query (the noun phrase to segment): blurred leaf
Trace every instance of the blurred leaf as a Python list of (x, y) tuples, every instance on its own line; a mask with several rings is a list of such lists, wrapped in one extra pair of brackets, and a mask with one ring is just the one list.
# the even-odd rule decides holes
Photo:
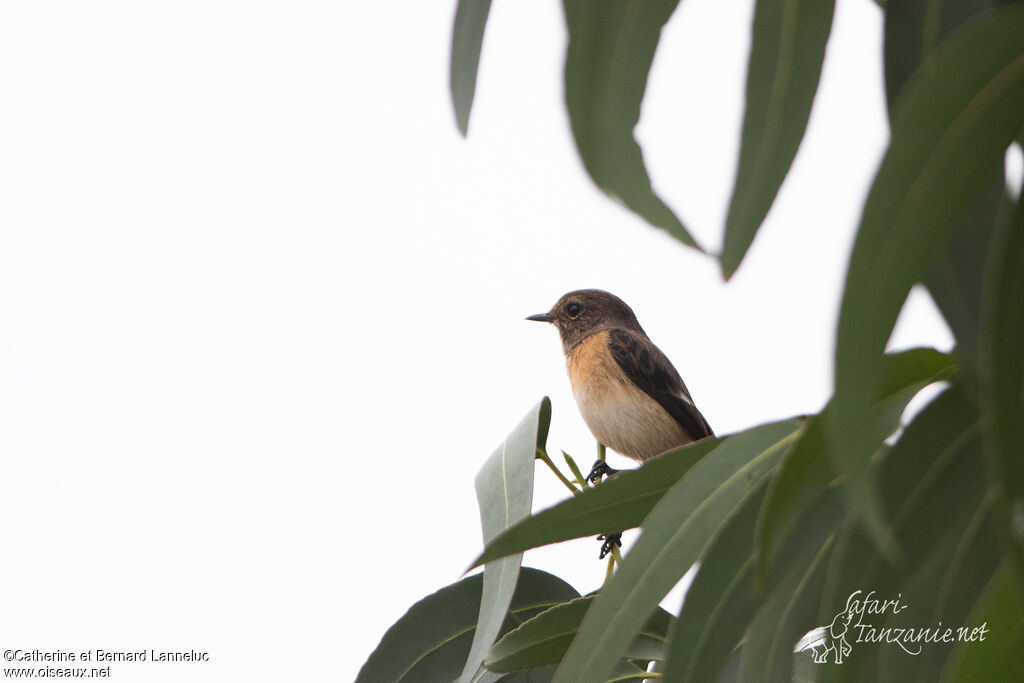
[(454, 23), (450, 72), (450, 88), (459, 131), (465, 136), (468, 131), (468, 123), (474, 97), (480, 56), (485, 28), (492, 0), (459, 0)]
[[(922, 624), (940, 604), (947, 579), (943, 567), (951, 569), (969, 564), (965, 554), (975, 547), (971, 540), (987, 510), (985, 479), (981, 464), (981, 434), (977, 415), (962, 386), (955, 383), (920, 412), (878, 466), (885, 517), (903, 551), (904, 562), (894, 569), (858, 527), (841, 534), (824, 592), (820, 617), (826, 622), (843, 609), (850, 594), (857, 590), (894, 598), (903, 588), (911, 610), (901, 615), (901, 621), (912, 614), (915, 624)], [(824, 681), (891, 680), (879, 666), (880, 646), (858, 647), (841, 667), (827, 667)], [(957, 573), (963, 582), (953, 589), (967, 593), (985, 583), (984, 571)], [(969, 580), (981, 581), (973, 587)]]
[(890, 112), (894, 107), (897, 96), (909, 78), (941, 40), (962, 23), (979, 12), (992, 8), (997, 4), (994, 0), (945, 0), (940, 3), (928, 3), (917, 0), (890, 0), (885, 6), (884, 49), (885, 85)]
[[(954, 521), (922, 561), (901, 577), (896, 589), (901, 600), (913, 610), (915, 623), (962, 625), (969, 623), (970, 610), (995, 572), (1001, 559), (996, 538), (992, 507), (994, 496), (988, 495), (972, 515), (966, 515)], [(873, 648), (878, 668), (876, 678), (878, 682), (891, 681), (895, 683), (911, 680), (922, 681), (939, 680), (942, 669), (952, 652), (952, 647), (924, 647), (917, 656), (908, 657), (898, 648)], [(911, 620), (903, 615), (886, 614), (882, 618), (882, 628), (907, 626)]]
[(1009, 563), (1005, 563), (992, 579), (983, 597), (968, 623), (975, 626), (986, 625), (985, 640), (976, 642), (960, 643), (952, 660), (955, 665), (945, 672), (943, 680), (953, 683), (973, 683), (979, 681), (1024, 681), (1024, 657), (1020, 656), (1024, 648), (1024, 591)]
[(825, 490), (834, 477), (825, 454), (825, 445), (820, 416), (814, 416), (807, 421), (796, 445), (776, 472), (768, 489), (768, 494), (761, 510), (756, 541), (755, 568), (758, 577), (763, 575), (769, 563), (777, 557), (783, 539), (794, 527), (815, 498)]
[(883, 356), (879, 381), (874, 396), (874, 401), (879, 404), (892, 399), (903, 401), (903, 395), (906, 390), (918, 391), (925, 386), (950, 376), (956, 368), (956, 359), (952, 354), (940, 352), (934, 349), (921, 347), (902, 351), (887, 353)]
[(709, 541), (748, 496), (757, 495), (767, 481), (767, 476), (793, 442), (794, 423), (790, 423), (789, 434), (759, 452), (727, 448), (738, 437), (732, 437), (696, 465), (668, 491), (644, 521), (642, 533), (616, 573), (604, 587), (588, 612), (554, 679), (558, 683), (573, 681), (588, 683), (604, 680), (659, 602), (708, 547)]
[[(781, 541), (817, 496), (821, 494), (835, 477), (834, 468), (830, 466), (823, 426), (829, 410), (827, 405), (822, 415), (810, 418), (805, 424), (799, 440), (775, 474), (759, 519), (755, 570), (761, 575), (768, 562), (775, 557)], [(908, 403), (920, 389), (951, 374), (957, 365), (953, 356), (926, 347), (885, 354), (873, 410), (875, 418), (870, 428), (876, 442), (880, 442), (892, 433)]]
[(754, 528), (763, 496), (763, 490), (744, 499), (742, 507), (725, 522), (716, 534), (684, 599), (680, 613), (671, 634), (666, 663), (666, 676), (671, 680), (680, 682), (713, 680), (722, 670), (754, 611), (753, 605), (758, 599), (753, 593), (752, 554)]
[[(444, 588), (416, 603), (387, 632), (359, 672), (356, 683), (451, 683), (462, 670), (473, 639), (480, 607), (483, 581), (482, 574), (476, 574)], [(578, 592), (560, 578), (536, 569), (523, 568), (510, 609), (510, 621), (505, 630), (551, 606), (579, 596)]]
[(1004, 220), (1003, 211), (1007, 202), (1004, 173), (1001, 168), (996, 170), (982, 193), (981, 199), (971, 208), (953, 231), (955, 237), (927, 274), (924, 281), (929, 293), (948, 324), (955, 338), (965, 381), (972, 389), (977, 385), (978, 361), (978, 342), (982, 291), (996, 225)]
[(642, 99), (661, 30), (675, 9), (679, 0), (603, 0), (597, 3), (586, 0), (563, 0), (569, 35), (565, 72), (566, 102), (573, 134), (584, 165), (597, 186), (654, 225), (664, 229), (686, 244), (696, 247), (696, 242), (667, 205), (654, 193), (644, 163), (641, 149), (632, 133), (639, 119)]
[[(507, 634), (493, 646), (485, 661), (488, 669), (494, 671), (509, 671), (539, 667), (560, 662), (574, 637), (581, 622), (594, 599), (591, 595), (552, 607)], [(651, 660), (661, 658), (666, 633), (673, 616), (659, 607), (631, 644), (625, 655), (626, 659)]]
[[(987, 272), (983, 319), (982, 362), (982, 404), (992, 419), (991, 432), (994, 437), (992, 445), (997, 457), (999, 478), (1018, 517), (1024, 514), (1024, 389), (1024, 244), (1024, 200), (1017, 204), (1013, 221), (1007, 222), (994, 242), (993, 257)], [(1017, 544), (1022, 541), (1018, 533)]]
[(729, 209), (721, 258), (724, 275), (728, 280), (738, 267), (768, 211), (792, 163), (806, 128), (818, 83), (834, 10), (834, 0), (758, 0), (753, 21), (753, 36), (747, 75), (746, 100), (739, 165)]
[[(554, 665), (538, 669), (516, 672), (500, 676), (496, 679), (497, 683), (549, 683), (554, 675), (555, 669)], [(481, 678), (479, 683), (487, 683), (487, 678)], [(489, 676), (497, 676), (497, 674), (486, 674)]]
[[(720, 678), (726, 671), (730, 654), (742, 642), (740, 657), (745, 659), (755, 655), (748, 654), (751, 643), (760, 648), (756, 660), (763, 663), (768, 649), (765, 645), (776, 631), (780, 608), (765, 632), (749, 629), (764, 604), (771, 602), (786, 604), (809, 567), (815, 564), (815, 558), (829, 548), (836, 525), (845, 513), (838, 491), (832, 489), (817, 498), (804, 514), (798, 526), (787, 536), (779, 559), (758, 586), (753, 570), (753, 534), (761, 497), (752, 496), (716, 535), (685, 598), (676, 626), (670, 634), (666, 674), (669, 679), (680, 681), (705, 681)], [(741, 666), (739, 680), (759, 680), (758, 676), (743, 675)], [(810, 611), (816, 612), (817, 596), (808, 601)], [(799, 635), (790, 643), (789, 652)]]
[(883, 519), (877, 484), (871, 477), (869, 458), (876, 448), (869, 434), (871, 394), (877, 382), (883, 350), (910, 287), (922, 278), (947, 244), (957, 220), (973, 202), (1024, 122), (1024, 7), (1002, 7), (968, 23), (936, 56), (932, 68), (909, 86), (893, 118), (891, 142), (867, 200), (849, 266), (837, 333), (834, 409), (830, 413), (827, 425), (838, 471), (845, 477), (848, 502), (874, 538), (891, 558), (900, 554)]
[[(980, 200), (964, 215), (953, 232), (956, 237), (927, 274), (925, 282), (931, 296), (947, 321), (956, 339), (966, 378), (973, 386), (976, 365), (979, 306), (984, 270), (994, 226), (1006, 196), (1002, 164), (997, 164)], [(887, 9), (885, 16), (885, 76), (890, 112), (896, 107), (897, 95), (916, 68), (926, 70), (930, 67), (929, 55), (943, 38), (973, 16), (998, 4), (995, 0), (947, 0), (941, 3), (923, 3), (916, 0), (894, 0)]]
[(760, 426), (722, 439), (708, 438), (666, 453), (648, 461), (640, 468), (619, 473), (601, 484), (525, 520), (487, 544), (482, 555), (474, 561), (473, 566), (505, 555), (548, 544), (596, 534), (611, 533), (639, 526), (666, 492), (682, 478), (697, 464), (709, 459), (708, 453), (714, 453), (714, 459), (728, 461), (761, 451), (794, 431), (798, 425), (794, 419)]
[[(485, 543), (530, 514), (533, 495), (534, 461), (539, 447), (544, 449), (550, 422), (551, 408), (549, 399), (545, 397), (526, 416), (484, 464), (476, 478), (476, 488)], [(522, 557), (521, 553), (487, 563), (484, 570), (483, 589), (478, 622), (471, 649), (458, 683), (469, 683), (482, 668), (484, 657), (499, 635), (515, 590)]]
[(741, 655), (740, 680), (749, 680), (787, 682), (793, 679), (794, 648), (799, 639), (814, 627), (826, 568), (835, 538), (835, 530), (843, 512), (837, 490), (830, 490), (819, 499), (816, 508), (791, 535), (798, 552), (793, 555), (780, 556), (779, 578), (767, 584), (763, 601), (745, 632)]

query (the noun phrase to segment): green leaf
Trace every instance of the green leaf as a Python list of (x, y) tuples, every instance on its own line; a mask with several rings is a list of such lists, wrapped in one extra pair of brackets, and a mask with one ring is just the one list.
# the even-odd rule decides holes
[(666, 676), (671, 680), (680, 682), (713, 680), (724, 667), (730, 654), (739, 640), (759, 598), (753, 591), (752, 550), (755, 523), (763, 497), (763, 490), (744, 500), (741, 508), (727, 520), (716, 534), (684, 599), (679, 617), (672, 631), (666, 661)]
[(1006, 148), (1024, 124), (1024, 7), (1006, 6), (984, 14), (960, 30), (936, 56), (932, 68), (910, 86), (893, 119), (891, 143), (869, 193), (848, 270), (837, 333), (834, 407), (827, 425), (839, 473), (845, 477), (848, 502), (890, 558), (900, 554), (884, 522), (876, 482), (872, 480), (868, 461), (875, 448), (868, 431), (872, 393), (879, 375), (883, 350), (906, 296), (943, 251), (960, 216), (970, 207), (1002, 158)]
[(661, 30), (678, 4), (678, 0), (603, 0), (597, 3), (586, 0), (563, 0), (569, 35), (565, 72), (566, 102), (573, 134), (584, 165), (597, 186), (655, 226), (662, 228), (686, 244), (697, 247), (696, 242), (667, 205), (653, 192), (640, 147), (632, 133), (639, 120), (641, 103)]
[(1024, 592), (1010, 563), (1006, 562), (999, 572), (994, 576), (979, 607), (970, 619), (969, 623), (976, 626), (985, 625), (987, 633), (983, 641), (959, 644), (955, 658), (957, 664), (947, 672), (943, 679), (952, 683), (972, 683), (976, 681), (1024, 681), (1024, 657), (1020, 656), (1024, 648)]
[(790, 167), (805, 132), (820, 75), (834, 10), (834, 0), (758, 0), (753, 23), (753, 37), (747, 74), (746, 101), (739, 165), (727, 219), (721, 260), (724, 274), (728, 280), (738, 267), (768, 211)]
[(797, 429), (798, 423), (792, 419), (760, 426), (722, 439), (708, 438), (658, 456), (636, 470), (624, 471), (601, 484), (525, 520), (487, 544), (482, 555), (474, 561), (473, 566), (510, 554), (553, 543), (596, 534), (613, 533), (638, 526), (671, 487), (713, 452), (714, 458), (728, 460), (745, 454), (761, 452)]
[(523, 521), (487, 544), (482, 554), (474, 560), (470, 568), (506, 555), (549, 544), (596, 534), (611, 533), (638, 526), (666, 491), (697, 462), (721, 443), (719, 439), (705, 439), (648, 461), (643, 467), (633, 470), (623, 471), (596, 487), (584, 490), (580, 495), (570, 498)]
[(882, 361), (880, 378), (874, 394), (875, 403), (880, 404), (893, 399), (902, 401), (904, 393), (908, 390), (918, 391), (929, 384), (950, 377), (957, 367), (956, 359), (952, 354), (940, 352), (934, 349), (921, 347), (897, 352), (886, 353)]
[(817, 505), (804, 519), (804, 523), (791, 536), (790, 545), (795, 548), (794, 556), (787, 555), (776, 570), (779, 577), (766, 586), (766, 595), (756, 615), (750, 621), (744, 637), (740, 668), (740, 680), (750, 680), (787, 682), (791, 680), (794, 664), (794, 648), (799, 638), (814, 627), (828, 560), (833, 547), (837, 523), (842, 517), (842, 507), (836, 491), (830, 490), (817, 500)]
[[(473, 639), (480, 607), (483, 582), (482, 574), (476, 574), (444, 588), (416, 603), (387, 632), (359, 672), (356, 683), (451, 683), (462, 670)], [(510, 620), (505, 630), (551, 606), (579, 596), (578, 592), (560, 578), (536, 569), (523, 568), (509, 612)]]
[(668, 491), (644, 521), (642, 533), (616, 573), (603, 589), (582, 623), (578, 635), (563, 660), (554, 679), (556, 683), (602, 681), (621, 656), (658, 603), (708, 547), (708, 543), (724, 522), (748, 496), (755, 495), (766, 483), (768, 474), (794, 440), (792, 423), (790, 433), (760, 452), (726, 448), (735, 437), (727, 439), (724, 446), (705, 457)]
[[(775, 474), (758, 522), (756, 569), (761, 576), (766, 566), (777, 554), (781, 541), (813, 501), (836, 477), (834, 468), (830, 465), (823, 425), (830, 409), (827, 405), (822, 414), (807, 420), (798, 442)], [(876, 443), (880, 443), (892, 433), (908, 403), (923, 387), (951, 375), (957, 365), (952, 355), (925, 348), (918, 348), (887, 354), (884, 358), (879, 386), (875, 393), (874, 416), (870, 429)]]
[(989, 268), (988, 263), (993, 246), (993, 237), (998, 225), (1006, 221), (1005, 212), (1008, 202), (1003, 171), (1000, 167), (993, 174), (976, 205), (971, 208), (953, 231), (955, 237), (926, 275), (924, 281), (929, 293), (954, 335), (965, 382), (972, 389), (977, 385), (978, 363), (978, 348), (983, 284)]
[(940, 3), (915, 0), (889, 0), (885, 8), (884, 45), (884, 65), (886, 94), (890, 112), (894, 109), (897, 97), (911, 75), (918, 69), (941, 40), (972, 16), (996, 5), (993, 0), (945, 0)]
[[(545, 446), (551, 415), (550, 401), (546, 396), (526, 415), (515, 429), (485, 463), (476, 477), (476, 488), (485, 543), (530, 514), (533, 494), (534, 462), (537, 452)], [(499, 634), (515, 590), (522, 557), (522, 553), (489, 562), (485, 566), (478, 624), (459, 683), (469, 683), (482, 668), (483, 659)]]
[[(992, 510), (994, 495), (985, 497), (973, 515), (966, 515), (955, 520), (922, 562), (902, 576), (896, 591), (913, 616), (886, 614), (881, 627), (903, 627), (912, 622), (931, 625), (946, 624), (959, 626), (969, 624), (971, 609), (996, 571), (1001, 559), (998, 549)], [(939, 680), (944, 666), (952, 651), (951, 647), (922, 647), (920, 654), (909, 658), (898, 648), (874, 648), (872, 652), (878, 667), (877, 681), (920, 681)]]
[[(503, 672), (539, 667), (559, 663), (576, 634), (578, 627), (595, 597), (590, 595), (548, 609), (507, 634), (495, 644), (484, 663), (489, 670)], [(666, 634), (673, 617), (663, 609), (658, 608), (630, 645), (625, 655), (626, 659), (647, 660), (661, 659)]]
[(756, 540), (755, 567), (758, 576), (763, 576), (769, 563), (777, 557), (784, 538), (795, 526), (816, 497), (820, 495), (834, 478), (825, 453), (825, 445), (821, 416), (815, 416), (807, 421), (796, 445), (778, 469), (768, 489), (768, 494), (761, 510)]
[(991, 434), (999, 478), (1017, 515), (1024, 514), (1024, 463), (1021, 456), (1024, 451), (1024, 377), (1024, 358), (1020, 352), (1024, 347), (1024, 306), (1021, 301), (1024, 290), (1024, 200), (1017, 204), (1014, 220), (1007, 223), (994, 242), (993, 257), (988, 269), (984, 301), (981, 363), (983, 388), (980, 393), (985, 412), (992, 416)]
[(458, 128), (463, 136), (467, 135), (469, 119), (475, 91), (480, 55), (485, 28), (492, 0), (459, 0), (454, 23), (450, 72), (450, 87)]
[[(976, 413), (962, 386), (955, 383), (922, 410), (878, 465), (885, 517), (903, 551), (904, 563), (894, 568), (858, 528), (838, 544), (822, 604), (821, 617), (826, 624), (845, 606), (849, 595), (858, 590), (892, 598), (902, 592), (909, 609), (900, 614), (900, 625), (921, 625), (946, 598), (946, 568), (953, 569), (964, 582), (951, 590), (968, 593), (979, 588), (968, 579), (985, 579), (983, 571), (962, 573), (956, 567), (968, 564), (965, 554), (975, 547), (971, 540), (992, 501), (986, 499), (985, 476), (981, 466), (981, 434)], [(858, 646), (842, 667), (829, 667), (826, 681), (901, 680), (904, 672), (884, 664), (883, 645)]]

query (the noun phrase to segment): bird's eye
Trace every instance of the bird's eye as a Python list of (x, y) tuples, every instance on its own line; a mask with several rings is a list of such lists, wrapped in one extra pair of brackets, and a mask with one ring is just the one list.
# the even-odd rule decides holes
[(567, 305), (566, 310), (570, 318), (576, 319), (582, 312), (582, 306), (578, 303), (574, 302)]

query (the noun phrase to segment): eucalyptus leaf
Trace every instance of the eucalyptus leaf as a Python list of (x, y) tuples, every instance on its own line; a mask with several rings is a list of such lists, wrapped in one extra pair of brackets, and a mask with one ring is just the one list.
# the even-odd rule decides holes
[[(983, 309), (982, 368), (982, 404), (992, 415), (991, 446), (996, 456), (998, 476), (1016, 515), (1024, 516), (1024, 419), (1024, 357), (1021, 352), (1024, 347), (1024, 240), (1024, 201), (1018, 201), (1013, 221), (1006, 224), (994, 242), (993, 256), (988, 270)], [(1017, 543), (1024, 542), (1019, 531)]]
[(752, 43), (747, 74), (746, 101), (739, 165), (726, 223), (724, 245), (721, 259), (724, 275), (728, 279), (738, 267), (768, 211), (791, 165), (804, 134), (817, 88), (834, 11), (834, 0), (758, 0), (754, 14)]
[(469, 119), (474, 97), (483, 37), (492, 0), (459, 0), (456, 13), (453, 31), (450, 71), (450, 89), (458, 127), (463, 136), (467, 135)]
[(958, 219), (970, 207), (1002, 159), (1004, 151), (1024, 125), (1024, 6), (1004, 6), (978, 16), (942, 45), (927, 73), (910, 83), (893, 119), (891, 142), (868, 197), (850, 261), (837, 331), (834, 410), (830, 411), (827, 428), (839, 475), (844, 476), (848, 503), (890, 558), (898, 558), (901, 553), (884, 521), (877, 481), (873, 480), (868, 460), (877, 447), (869, 433), (871, 397), (879, 375), (884, 347), (911, 286), (922, 278), (948, 244)]
[(744, 500), (741, 508), (727, 520), (714, 539), (683, 602), (679, 617), (672, 631), (666, 664), (666, 675), (670, 680), (682, 682), (714, 680), (724, 668), (732, 651), (741, 638), (748, 619), (752, 615), (759, 596), (755, 594), (752, 568), (754, 529), (764, 490)]
[(763, 451), (797, 429), (799, 423), (793, 419), (759, 426), (721, 439), (707, 438), (661, 455), (648, 461), (641, 468), (621, 472), (597, 486), (528, 518), (487, 544), (482, 555), (474, 561), (473, 567), (505, 555), (548, 544), (596, 534), (612, 533), (639, 526), (670, 488), (699, 463), (710, 457), (730, 461)]
[[(534, 463), (538, 449), (544, 449), (550, 422), (551, 408), (549, 399), (545, 397), (526, 416), (485, 463), (476, 477), (476, 488), (485, 543), (530, 514), (533, 495)], [(485, 565), (478, 623), (468, 657), (458, 683), (470, 683), (483, 668), (484, 657), (499, 635), (516, 588), (522, 557), (520, 553), (489, 562)]]
[(796, 424), (792, 423), (788, 434), (759, 452), (723, 448), (715, 450), (696, 465), (666, 493), (644, 521), (642, 533), (616, 573), (604, 587), (587, 614), (554, 679), (558, 683), (573, 681), (583, 683), (604, 680), (659, 602), (706, 550), (709, 542), (727, 520), (749, 496), (757, 495), (766, 484), (768, 474), (792, 444)]
[[(474, 635), (480, 608), (483, 583), (482, 574), (475, 574), (444, 588), (416, 603), (387, 632), (359, 672), (356, 683), (451, 683), (463, 669)], [(562, 579), (537, 569), (523, 568), (509, 611), (510, 620), (504, 626), (505, 631), (551, 606), (578, 597), (578, 593)]]
[(1008, 560), (992, 579), (971, 618), (969, 623), (978, 625), (985, 624), (987, 632), (985, 640), (979, 642), (961, 643), (949, 669), (944, 673), (943, 680), (953, 683), (973, 683), (977, 681), (1019, 681), (1024, 679), (1024, 659), (1021, 655), (1024, 645), (1024, 590)]
[(885, 9), (884, 42), (884, 70), (886, 95), (890, 111), (894, 109), (900, 92), (913, 73), (926, 62), (927, 58), (941, 40), (972, 16), (997, 5), (996, 0), (945, 0), (940, 3), (929, 3), (918, 0), (888, 0)]
[[(509, 671), (539, 667), (558, 663), (568, 648), (594, 598), (590, 595), (569, 602), (554, 606), (538, 615), (507, 634), (493, 646), (485, 661), (486, 667), (493, 671)], [(633, 641), (625, 654), (625, 659), (648, 660), (661, 659), (667, 631), (672, 620), (672, 615), (658, 607), (655, 612)]]
[[(831, 406), (826, 406), (822, 414), (807, 420), (797, 443), (775, 474), (758, 522), (756, 565), (757, 572), (762, 575), (766, 566), (777, 554), (781, 541), (815, 498), (821, 494), (836, 477), (835, 469), (831, 464), (823, 427)], [(884, 359), (879, 384), (875, 392), (872, 423), (869, 428), (876, 442), (880, 442), (892, 433), (910, 400), (925, 386), (950, 376), (957, 366), (953, 356), (925, 347), (887, 354)]]
[(696, 247), (696, 242), (672, 211), (653, 191), (640, 147), (632, 133), (639, 120), (642, 99), (661, 30), (677, 6), (678, 0), (564, 0), (563, 4), (569, 33), (565, 70), (566, 103), (573, 134), (585, 168), (597, 186), (653, 225), (664, 229), (685, 244)]

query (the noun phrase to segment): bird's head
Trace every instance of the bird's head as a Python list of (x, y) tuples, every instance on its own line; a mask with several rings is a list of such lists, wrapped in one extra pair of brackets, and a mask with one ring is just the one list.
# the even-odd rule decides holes
[(601, 330), (617, 328), (643, 332), (633, 312), (627, 304), (611, 293), (595, 289), (585, 289), (570, 292), (562, 296), (548, 312), (527, 317), (526, 320), (551, 323), (558, 329), (564, 349), (567, 355), (580, 341)]

